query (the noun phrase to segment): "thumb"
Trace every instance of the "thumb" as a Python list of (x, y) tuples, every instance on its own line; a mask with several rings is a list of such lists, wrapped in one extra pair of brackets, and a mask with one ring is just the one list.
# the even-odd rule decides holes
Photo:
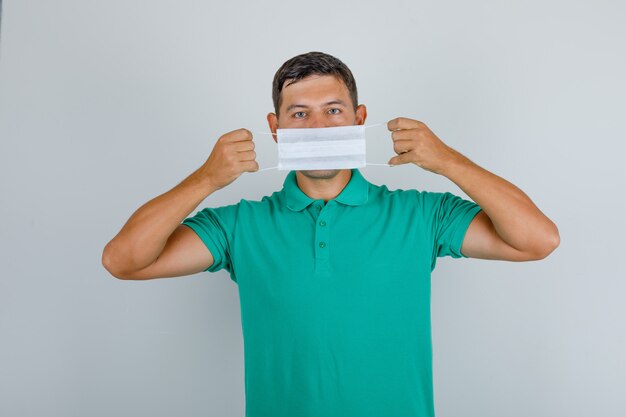
[(388, 164), (393, 165), (400, 165), (409, 162), (409, 151), (391, 158), (388, 162)]

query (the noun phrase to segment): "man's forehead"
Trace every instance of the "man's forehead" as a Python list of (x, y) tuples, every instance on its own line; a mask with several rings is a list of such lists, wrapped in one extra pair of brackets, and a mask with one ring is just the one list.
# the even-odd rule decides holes
[(307, 76), (296, 81), (293, 81), (296, 79), (293, 78), (285, 80), (283, 90), (289, 87), (299, 85), (299, 86), (322, 83), (323, 84), (335, 84), (339, 83), (342, 84), (342, 82), (337, 76), (330, 74), (311, 74)]
[(349, 97), (348, 89), (342, 81), (331, 75), (324, 75), (313, 78), (310, 76), (291, 84), (283, 89), (283, 103), (289, 105), (296, 103), (306, 104), (307, 99), (311, 99), (318, 105), (320, 101), (325, 103), (336, 102), (336, 104), (344, 104)]

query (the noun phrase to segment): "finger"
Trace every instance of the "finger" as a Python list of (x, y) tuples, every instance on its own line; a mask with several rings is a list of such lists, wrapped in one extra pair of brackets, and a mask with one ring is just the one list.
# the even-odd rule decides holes
[(241, 163), (243, 171), (248, 172), (255, 172), (259, 170), (259, 166), (257, 162), (255, 161), (246, 161)]
[(402, 117), (398, 117), (389, 121), (387, 124), (388, 130), (392, 131), (400, 129), (411, 129), (419, 127), (422, 123), (416, 120)]
[(244, 152), (252, 150), (256, 147), (253, 141), (240, 141), (238, 142), (233, 142), (229, 144), (229, 145), (233, 151), (238, 152)]
[(248, 129), (242, 128), (227, 133), (226, 135), (222, 136), (222, 140), (228, 142), (232, 142), (247, 141), (252, 140), (252, 133)]
[(257, 153), (253, 150), (249, 150), (251, 151), (239, 152), (238, 154), (239, 160), (242, 161), (251, 161), (255, 160), (256, 154)]
[(405, 164), (409, 162), (410, 162), (410, 154), (408, 153), (404, 153), (390, 159), (388, 162), (389, 165), (398, 165)]
[(394, 151), (399, 154), (407, 152), (413, 149), (414, 145), (413, 141), (407, 140), (399, 140), (394, 142), (393, 147)]
[(392, 131), (391, 136), (391, 137), (393, 141), (402, 140), (414, 140), (416, 137), (416, 129), (402, 129), (404, 130), (400, 130)]

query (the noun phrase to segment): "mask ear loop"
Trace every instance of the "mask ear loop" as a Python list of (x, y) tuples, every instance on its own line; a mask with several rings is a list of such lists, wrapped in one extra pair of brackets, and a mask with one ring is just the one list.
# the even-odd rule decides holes
[[(366, 166), (381, 166), (394, 167), (394, 165), (391, 165), (387, 163), (370, 163), (366, 162)], [(380, 123), (376, 123), (378, 124), (375, 124), (364, 126), (364, 130), (365, 129), (378, 126), (382, 126), (384, 124)]]
[[(277, 134), (269, 132), (251, 132), (255, 135), (270, 135), (272, 136), (277, 135)], [(268, 170), (277, 169), (278, 167), (279, 166), (274, 166), (272, 167), (271, 167), (260, 169), (257, 171), (256, 171), (257, 173), (260, 172)]]
[[(392, 165), (385, 163), (367, 163), (366, 161), (366, 166), (379, 166), (394, 167), (394, 165)], [(251, 132), (255, 135), (269, 135), (273, 136), (278, 134), (267, 132)], [(276, 169), (279, 167), (277, 166), (273, 166), (275, 167), (271, 167), (260, 169), (256, 172), (260, 172), (268, 170)], [(382, 123), (379, 123), (375, 124), (364, 126), (363, 125), (364, 129), (383, 125)]]

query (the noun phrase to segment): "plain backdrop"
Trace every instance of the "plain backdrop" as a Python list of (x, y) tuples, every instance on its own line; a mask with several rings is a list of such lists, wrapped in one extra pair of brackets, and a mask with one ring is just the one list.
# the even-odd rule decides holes
[[(302, 52), (325, 51), (344, 61), (356, 76), (360, 103), (368, 105), (368, 125), (402, 116), (424, 121), (442, 140), (483, 167), (519, 186), (560, 229), (561, 246), (545, 260), (527, 263), (441, 258), (432, 276), (432, 307), (436, 414), (440, 417), (618, 417), (626, 414), (626, 319), (624, 253), (626, 101), (626, 4), (621, 1), (418, 1), (414, 0), (283, 2), (278, 1), (10, 0), (3, 3), (0, 54), (0, 416), (244, 416), (244, 366), (238, 290), (226, 272), (135, 282), (114, 279), (101, 265), (101, 250), (139, 206), (176, 185), (205, 161), (219, 135), (241, 127), (267, 133), (266, 113), (272, 111), (271, 84), (275, 71), (286, 60)], [(398, 168), (368, 167), (361, 171), (370, 182), (396, 188), (465, 193), (448, 179), (407, 164)], [(200, 204), (200, 208), (259, 198), (281, 188), (285, 172), (273, 170), (244, 175)], [(393, 154), (389, 131), (381, 127), (368, 129), (368, 160), (385, 163)], [(276, 165), (276, 146), (269, 135), (255, 135), (260, 167)]]

